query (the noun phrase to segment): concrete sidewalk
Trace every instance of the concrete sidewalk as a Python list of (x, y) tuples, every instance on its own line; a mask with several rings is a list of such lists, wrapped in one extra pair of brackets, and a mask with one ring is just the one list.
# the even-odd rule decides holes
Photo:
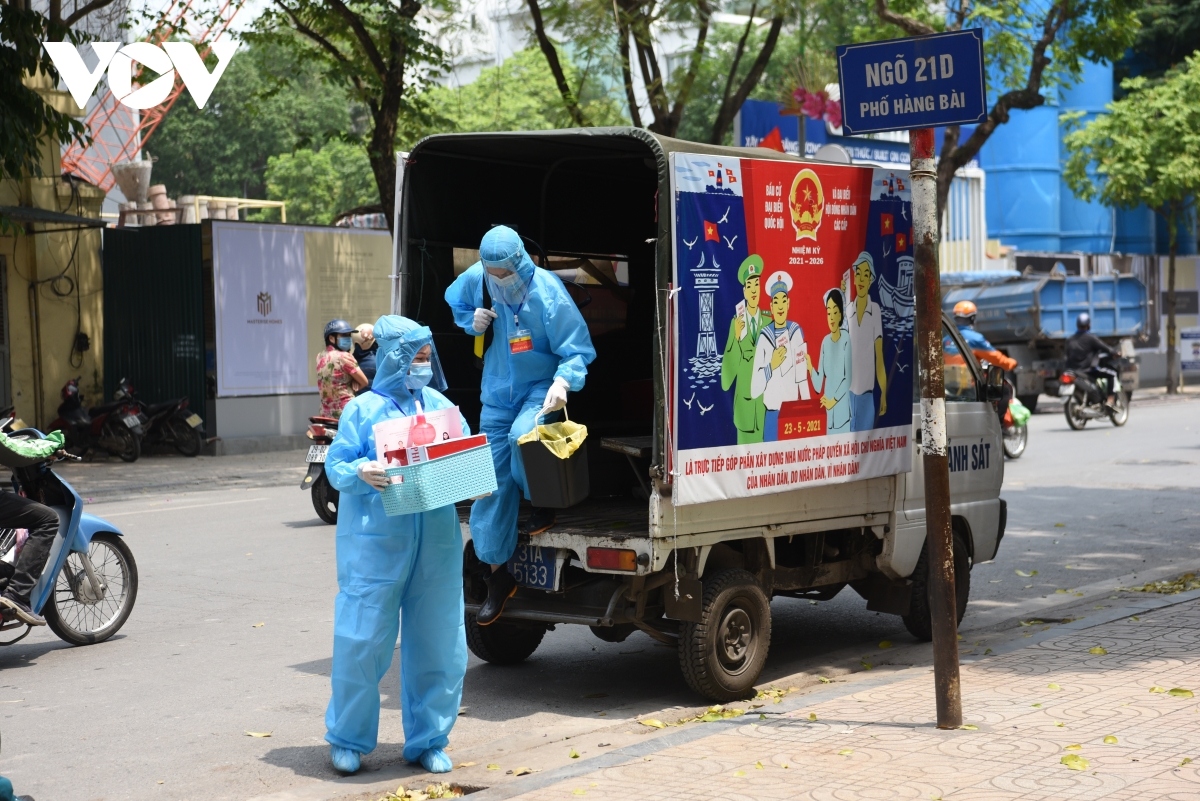
[(604, 755), (547, 772), (505, 781), (470, 797), (475, 801), (591, 799), (875, 799), (997, 799), (1113, 799), (1200, 799), (1200, 704), (1189, 692), (1200, 691), (1200, 591), (1171, 596), (1126, 596), (1127, 605), (1061, 626), (1030, 625), (1028, 636), (1003, 652), (962, 664), (965, 730), (941, 731), (934, 727), (933, 671), (925, 667), (897, 671), (773, 702), (733, 720), (683, 728)]

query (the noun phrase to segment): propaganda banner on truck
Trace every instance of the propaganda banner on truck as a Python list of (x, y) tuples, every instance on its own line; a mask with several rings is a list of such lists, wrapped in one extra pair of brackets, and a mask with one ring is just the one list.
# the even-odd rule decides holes
[(901, 473), (911, 470), (914, 316), (912, 219), (907, 172), (876, 168), (675, 153), (671, 155), (674, 254), (671, 431), (674, 502), (680, 505), (746, 497)]

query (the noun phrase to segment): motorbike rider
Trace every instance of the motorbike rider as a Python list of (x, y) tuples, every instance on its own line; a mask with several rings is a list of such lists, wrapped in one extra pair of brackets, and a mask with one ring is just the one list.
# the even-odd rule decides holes
[[(480, 245), (480, 261), (461, 274), (444, 293), (457, 325), (470, 336), (483, 335), (491, 325), (495, 337), (483, 358), (480, 429), (488, 436), (499, 489), (472, 503), (470, 529), (477, 557), (492, 567), (487, 579), (488, 596), (477, 616), (478, 625), (489, 625), (499, 617), (508, 598), (515, 594), (517, 584), (505, 566), (515, 551), (518, 535), (517, 517), (521, 497), (530, 498), (517, 438), (531, 431), (540, 416), (564, 408), (568, 391), (582, 390), (588, 367), (596, 356), (587, 325), (560, 279), (532, 262), (516, 230), (498, 225), (485, 234)], [(535, 509), (521, 529), (529, 536), (548, 530), (556, 520), (553, 510)], [(484, 281), (494, 308), (484, 308)]]
[[(373, 335), (373, 325), (369, 323), (362, 323), (352, 332), (353, 355), (360, 369), (368, 380), (373, 382), (376, 371), (376, 356), (378, 349), (378, 344)], [(361, 394), (366, 388), (358, 390), (357, 394)]]
[(1083, 371), (1100, 385), (1110, 407), (1114, 403), (1117, 374), (1114, 369), (1098, 364), (1103, 356), (1117, 356), (1117, 351), (1090, 332), (1091, 322), (1088, 312), (1079, 313), (1076, 322), (1077, 332), (1068, 339), (1065, 346), (1066, 369)]
[(317, 381), (321, 399), (321, 415), (336, 419), (340, 418), (343, 408), (355, 395), (356, 391), (370, 387), (370, 382), (350, 353), (353, 345), (352, 335), (354, 330), (346, 320), (336, 318), (325, 325), (324, 332), (325, 351), (318, 355), (316, 363)]
[[(44, 568), (60, 525), (59, 516), (49, 507), (7, 489), (0, 492), (0, 528), (28, 530), (28, 537), (13, 565), (0, 561), (0, 581), (4, 586), (0, 598), (0, 614), (6, 619), (17, 618), (31, 626), (46, 626), (46, 620), (32, 609), (30, 595)], [(8, 467), (23, 467), (48, 459), (65, 447), (65, 437), (60, 431), (53, 431), (43, 439), (15, 439), (0, 432), (0, 465)]]
[[(985, 336), (974, 328), (977, 314), (977, 307), (972, 301), (964, 300), (955, 304), (953, 312), (956, 325), (968, 346), (979, 361), (992, 364), (1007, 372), (1016, 369), (1018, 361), (1000, 352), (987, 340)], [(950, 354), (948, 350), (945, 355), (947, 363), (950, 363)]]

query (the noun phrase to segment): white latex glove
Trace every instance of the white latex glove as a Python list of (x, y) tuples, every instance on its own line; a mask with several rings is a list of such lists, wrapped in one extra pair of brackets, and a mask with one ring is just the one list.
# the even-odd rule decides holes
[(569, 386), (565, 380), (558, 376), (554, 381), (546, 396), (542, 410), (543, 414), (553, 412), (563, 408), (566, 404)]
[(385, 466), (376, 461), (372, 460), (360, 464), (357, 469), (357, 474), (360, 479), (377, 490), (381, 491), (387, 488), (388, 484), (388, 478), (385, 471)]
[(490, 309), (476, 308), (474, 314), (472, 328), (479, 334), (484, 333), (488, 327), (497, 316), (496, 312)]

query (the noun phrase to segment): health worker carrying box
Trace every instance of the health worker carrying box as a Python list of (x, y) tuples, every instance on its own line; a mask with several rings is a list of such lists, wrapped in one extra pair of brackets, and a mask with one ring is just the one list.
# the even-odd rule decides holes
[(769, 494), (793, 489), (901, 473), (911, 469), (914, 316), (912, 218), (907, 172), (865, 167), (675, 153), (671, 155), (675, 287), (673, 381), (670, 405), (675, 502), (679, 505)]
[(457, 406), (424, 413), (419, 404), (416, 416), (389, 419), (375, 425), (376, 459), (385, 466), (390, 485), (381, 492), (386, 515), (393, 516), (419, 513), (487, 495), (497, 490), (497, 482), (486, 435), (463, 436), (460, 413)]

